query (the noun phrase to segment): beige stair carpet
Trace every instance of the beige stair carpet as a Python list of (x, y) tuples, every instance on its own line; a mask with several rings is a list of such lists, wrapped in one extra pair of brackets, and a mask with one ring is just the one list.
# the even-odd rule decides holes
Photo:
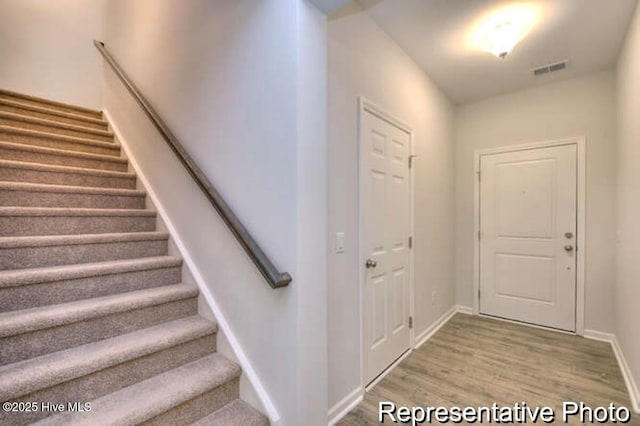
[(0, 402), (4, 402), (0, 425), (114, 425), (154, 424), (189, 425), (269, 425), (264, 415), (239, 398), (240, 366), (216, 353), (216, 324), (198, 315), (198, 288), (182, 282), (182, 259), (167, 255), (169, 235), (156, 229), (156, 212), (147, 207), (146, 197), (101, 112), (0, 89)]

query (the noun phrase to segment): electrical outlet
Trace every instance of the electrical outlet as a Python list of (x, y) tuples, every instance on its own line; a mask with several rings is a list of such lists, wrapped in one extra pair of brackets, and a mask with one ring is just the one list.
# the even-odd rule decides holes
[(432, 305), (434, 305), (436, 303), (437, 297), (437, 291), (433, 290), (435, 291), (432, 291), (432, 295), (431, 300)]
[(335, 242), (335, 252), (338, 254), (344, 253), (345, 249), (345, 234), (342, 232), (338, 232), (336, 233)]

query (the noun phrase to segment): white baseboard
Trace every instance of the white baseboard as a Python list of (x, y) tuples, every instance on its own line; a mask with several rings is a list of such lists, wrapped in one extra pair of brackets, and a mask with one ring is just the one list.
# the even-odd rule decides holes
[(457, 313), (459, 313), (467, 315), (473, 315), (473, 308), (471, 307), (461, 305), (457, 305), (456, 307)]
[(347, 414), (357, 406), (363, 399), (364, 395), (364, 391), (362, 387), (359, 387), (355, 389), (344, 398), (332, 407), (329, 411), (329, 426), (333, 426)]
[(632, 408), (636, 413), (640, 414), (640, 392), (637, 384), (633, 377), (623, 352), (616, 338), (615, 334), (602, 332), (593, 330), (584, 330), (584, 337), (590, 339), (610, 343), (616, 358), (627, 388), (631, 402)]
[(605, 342), (612, 343), (615, 338), (615, 336), (611, 333), (607, 333), (594, 330), (585, 329), (583, 337), (593, 340), (601, 341)]
[(616, 337), (614, 335), (611, 344), (621, 370), (630, 398), (633, 410), (638, 414), (640, 414), (640, 391), (637, 383), (634, 379), (628, 364)]
[(135, 159), (131, 154), (128, 143), (113, 120), (109, 111), (105, 109), (103, 112), (107, 120), (137, 176), (157, 210), (158, 214), (164, 223), (171, 238), (192, 275), (202, 295), (214, 314), (218, 327), (224, 334), (240, 365), (261, 403), (272, 425), (279, 425), (281, 421), (280, 415), (270, 399), (256, 372), (252, 367), (240, 344), (233, 334), (230, 326), (219, 307), (215, 301), (202, 276), (176, 230), (160, 200)]
[(425, 343), (444, 325), (457, 313), (466, 314), (473, 314), (470, 308), (459, 305), (455, 305), (441, 317), (437, 320), (430, 326), (416, 337), (415, 342), (414, 349), (418, 349), (420, 347)]

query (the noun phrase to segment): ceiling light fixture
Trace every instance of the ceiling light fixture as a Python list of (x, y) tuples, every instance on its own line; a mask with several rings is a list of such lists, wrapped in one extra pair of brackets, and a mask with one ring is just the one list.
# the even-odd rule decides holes
[(472, 50), (489, 52), (499, 58), (504, 59), (512, 50), (533, 28), (541, 20), (542, 8), (539, 3), (515, 3), (493, 10), (479, 18), (469, 30), (466, 43), (467, 47)]
[(489, 30), (486, 36), (486, 49), (497, 57), (503, 59), (508, 55), (519, 40), (519, 32), (515, 25), (510, 21), (499, 23)]

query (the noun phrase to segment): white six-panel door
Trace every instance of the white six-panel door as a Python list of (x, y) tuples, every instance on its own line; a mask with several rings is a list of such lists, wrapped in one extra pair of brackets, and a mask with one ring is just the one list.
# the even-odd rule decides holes
[(576, 293), (576, 245), (577, 177), (576, 144), (516, 151), (480, 156), (480, 313), (570, 331), (575, 331)]
[(408, 159), (410, 154), (410, 134), (367, 110), (363, 109), (361, 117), (360, 152), (360, 204), (362, 269), (364, 278), (363, 289), (364, 375), (365, 383), (371, 382), (410, 347), (409, 314), (409, 283), (410, 279), (408, 238), (410, 229), (410, 189)]

